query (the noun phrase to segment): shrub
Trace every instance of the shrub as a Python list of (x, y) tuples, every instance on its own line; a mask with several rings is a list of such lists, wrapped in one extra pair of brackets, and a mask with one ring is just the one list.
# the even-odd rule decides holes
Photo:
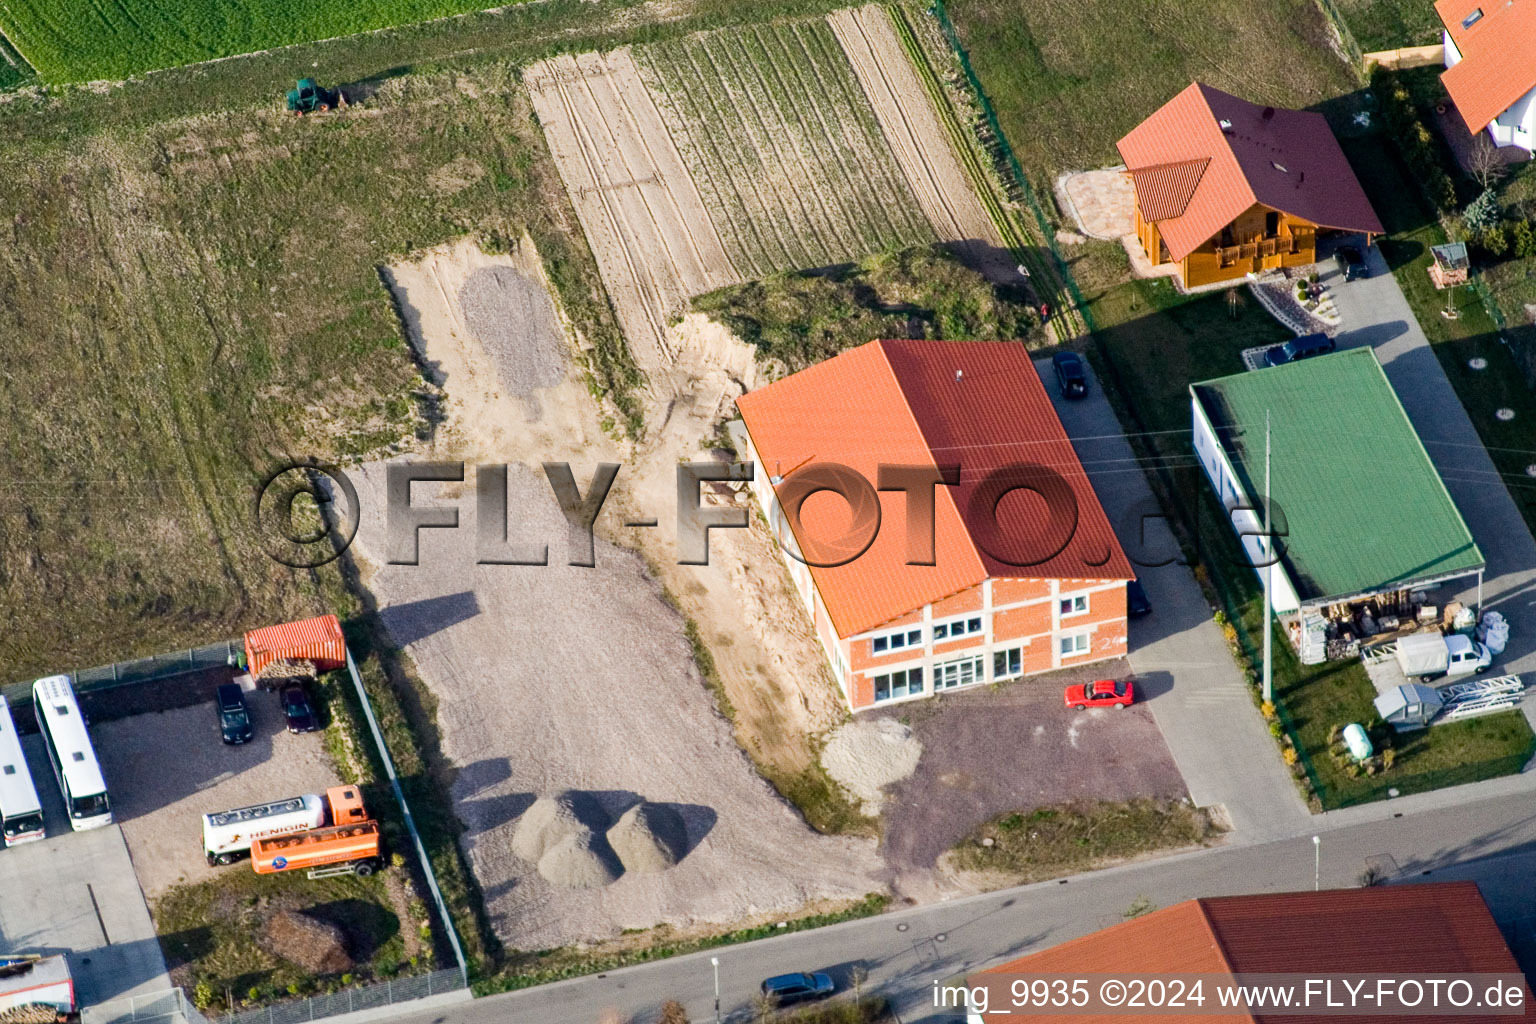
[(1496, 225), (1481, 232), (1479, 239), (1479, 246), (1492, 257), (1501, 257), (1509, 250), (1509, 241), (1502, 227)]
[(1292, 747), (1287, 747), (1282, 750), (1282, 758), (1285, 764), (1289, 766), (1293, 766), (1297, 763), (1298, 757), (1296, 750)]
[(1278, 740), (1282, 737), (1283, 731), (1281, 724), (1277, 721), (1271, 721), (1269, 724), (1269, 729), (1271, 736)]
[(1496, 197), (1491, 190), (1486, 190), (1470, 203), (1464, 212), (1464, 218), (1471, 231), (1484, 231), (1494, 228), (1500, 219), (1501, 213)]
[(1266, 720), (1273, 720), (1276, 716), (1276, 710), (1274, 704), (1269, 701), (1263, 701), (1260, 707), (1261, 713)]
[(1513, 223), (1510, 229), (1510, 237), (1513, 253), (1516, 257), (1523, 259), (1536, 256), (1536, 231), (1533, 231), (1530, 221), (1520, 220)]
[(1394, 749), (1388, 747), (1381, 752), (1381, 759), (1383, 770), (1390, 770), (1394, 763), (1396, 754)]
[(685, 1008), (678, 1002), (674, 1000), (669, 1000), (662, 1004), (657, 1024), (690, 1024)]
[(194, 987), (193, 999), (194, 1003), (199, 1010), (206, 1011), (212, 1004), (214, 997), (212, 986), (205, 980), (199, 980)]

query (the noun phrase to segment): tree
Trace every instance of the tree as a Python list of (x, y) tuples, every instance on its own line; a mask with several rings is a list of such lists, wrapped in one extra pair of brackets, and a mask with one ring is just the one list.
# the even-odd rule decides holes
[(1469, 229), (1476, 232), (1492, 228), (1500, 221), (1501, 211), (1495, 195), (1491, 190), (1486, 190), (1469, 204), (1464, 212), (1464, 218)]
[(1467, 171), (1486, 193), (1507, 173), (1507, 167), (1497, 149), (1485, 133), (1479, 132), (1475, 136), (1466, 161)]
[(1533, 230), (1530, 222), (1525, 220), (1515, 221), (1510, 230), (1510, 239), (1514, 255), (1518, 258), (1525, 259), (1536, 255), (1536, 231)]
[(1506, 235), (1502, 227), (1495, 225), (1484, 230), (1479, 236), (1480, 245), (1488, 254), (1494, 257), (1501, 257), (1508, 251), (1509, 245)]
[(678, 1002), (674, 1000), (669, 1000), (661, 1006), (660, 1014), (656, 1024), (689, 1024), (689, 1019), (685, 1008)]

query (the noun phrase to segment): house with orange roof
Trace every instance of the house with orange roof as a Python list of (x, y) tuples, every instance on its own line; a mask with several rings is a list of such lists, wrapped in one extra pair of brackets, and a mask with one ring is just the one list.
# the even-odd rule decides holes
[[(755, 475), (752, 485), (840, 686), (854, 711), (1121, 656), (1127, 651), (1126, 584), (1135, 576), (1025, 348), (1016, 342), (872, 341), (737, 399)], [(915, 472), (929, 483), (904, 489), (894, 477)]]
[(1516, 146), (1529, 153), (1536, 149), (1536, 0), (1436, 0), (1435, 9), (1443, 24), (1444, 71), (1442, 81), (1470, 131), (1474, 134), (1486, 129), (1496, 146)]
[[(1285, 1021), (1290, 1023), (1388, 1020), (1365, 1001), (1358, 1015), (1320, 1005), (1318, 1014), (1303, 1013), (1295, 1003), (1278, 1014), (1235, 1008), (1226, 1014), (1211, 1011), (1222, 1004), (1214, 986), (1232, 975), (1260, 984), (1264, 976), (1289, 975), (1289, 983), (1332, 975), (1399, 976), (1508, 975), (1520, 985), (1512, 1016), (1536, 1016), (1518, 964), (1475, 882), (1462, 881), (1193, 899), (1128, 920), (968, 976), (965, 987), (982, 997), (970, 1000), (968, 1024), (1020, 1024), (1046, 1019), (1039, 1013), (1010, 1013), (1012, 984), (1021, 977), (1116, 978), (1204, 978), (1199, 1005), (1190, 997), (1184, 1006), (1205, 1012), (1199, 1020), (1244, 1022)], [(1126, 1011), (1097, 1013), (1085, 999), (1068, 1019), (1083, 1024), (1108, 1024), (1124, 1020)], [(1411, 1016), (1414, 1021), (1451, 1023), (1463, 1019), (1444, 1001), (1447, 1012), (1434, 1014), (1427, 999)]]
[(1135, 231), (1152, 265), (1176, 264), (1178, 280), (1187, 288), (1243, 279), (1249, 273), (1315, 263), (1319, 231), (1364, 232), (1367, 238), (1384, 230), (1322, 114), (1257, 105), (1198, 82), (1186, 88), (1116, 143), (1135, 189)]

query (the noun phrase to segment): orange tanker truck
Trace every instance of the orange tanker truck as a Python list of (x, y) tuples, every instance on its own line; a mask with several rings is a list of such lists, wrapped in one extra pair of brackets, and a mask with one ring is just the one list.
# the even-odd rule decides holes
[(252, 866), (257, 873), (267, 874), (307, 868), (318, 876), (349, 873), (365, 876), (370, 875), (382, 865), (379, 823), (369, 818), (356, 786), (339, 786), (327, 790), (326, 799), (330, 812), (330, 824), (325, 827), (257, 839), (251, 846)]

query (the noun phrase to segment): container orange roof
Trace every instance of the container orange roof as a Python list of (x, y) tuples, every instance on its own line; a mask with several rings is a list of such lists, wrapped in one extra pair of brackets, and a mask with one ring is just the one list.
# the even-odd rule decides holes
[[(881, 526), (866, 552), (844, 565), (809, 569), (839, 637), (850, 637), (992, 578), (1130, 579), (1134, 575), (1025, 348), (1016, 342), (899, 341), (873, 341), (738, 398), (737, 404), (761, 464), (757, 473), (786, 478), (806, 463), (840, 463), (875, 483), (880, 465), (960, 466), (959, 484), (935, 488), (934, 565), (908, 565), (905, 498), (900, 491), (880, 491)], [(985, 480), (991, 471), (1025, 462), (1053, 470), (1065, 483), (1076, 524), (1058, 551), (1060, 520), (1051, 520), (1044, 498), (1030, 490), (1016, 490), (999, 501)], [(847, 532), (852, 518), (847, 503), (835, 495), (819, 494), (804, 502), (796, 540), (805, 551)]]
[(1478, 133), (1536, 85), (1536, 0), (1439, 0), (1434, 6), (1462, 59), (1442, 74), (1442, 81), (1470, 130)]
[[(1173, 974), (1288, 974), (1519, 973), (1519, 967), (1474, 882), (1453, 882), (1305, 892), (1233, 896), (1189, 900), (969, 976), (969, 985), (985, 984), (989, 976), (1019, 974), (1126, 975)], [(1381, 1015), (1206, 1015), (1201, 1020), (1316, 1022), (1381, 1021)], [(1041, 1017), (989, 1012), (988, 1022), (1025, 1024)], [(1084, 1024), (1113, 1024), (1124, 1017), (1088, 1014), (1071, 1018)], [(1414, 1021), (1451, 1023), (1465, 1017), (1432, 1014), (1412, 1017)], [(1524, 1016), (1536, 1016), (1527, 987)]]
[(1175, 263), (1193, 252), (1257, 202), (1325, 228), (1380, 233), (1384, 230), (1322, 114), (1260, 106), (1197, 82), (1190, 85), (1120, 140), (1117, 146), (1135, 186), (1138, 205), (1145, 220), (1155, 221)]

